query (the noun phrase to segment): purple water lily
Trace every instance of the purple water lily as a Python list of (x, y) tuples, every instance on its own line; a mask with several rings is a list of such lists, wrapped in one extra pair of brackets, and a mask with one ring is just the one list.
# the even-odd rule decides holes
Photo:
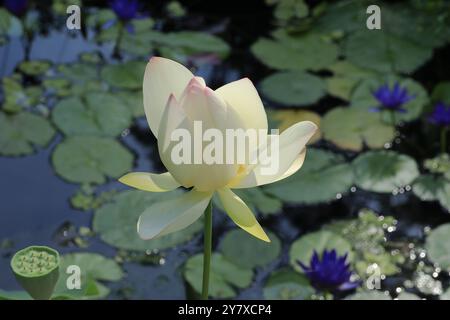
[(310, 281), (312, 286), (319, 291), (334, 293), (341, 291), (353, 290), (361, 284), (357, 281), (351, 281), (352, 272), (349, 263), (346, 262), (347, 254), (338, 257), (336, 250), (334, 249), (329, 251), (325, 249), (322, 255), (322, 259), (320, 259), (318, 253), (314, 251), (308, 267), (301, 262), (297, 261)]
[(21, 16), (26, 12), (28, 5), (28, 1), (26, 0), (4, 0), (3, 3), (4, 7), (13, 14), (17, 16)]
[(447, 105), (442, 102), (438, 102), (435, 106), (433, 111), (429, 118), (429, 121), (437, 125), (444, 127), (449, 127), (450, 125), (450, 105)]
[(110, 2), (110, 6), (112, 10), (113, 10), (120, 20), (124, 21), (128, 21), (132, 19), (137, 17), (140, 5), (138, 0), (111, 0)]
[(381, 85), (374, 93), (373, 91), (373, 96), (380, 102), (380, 106), (373, 108), (374, 111), (390, 110), (391, 111), (401, 112), (403, 113), (407, 111), (402, 106), (416, 97), (409, 94), (406, 88), (402, 88), (398, 82), (396, 82), (391, 90), (388, 84)]

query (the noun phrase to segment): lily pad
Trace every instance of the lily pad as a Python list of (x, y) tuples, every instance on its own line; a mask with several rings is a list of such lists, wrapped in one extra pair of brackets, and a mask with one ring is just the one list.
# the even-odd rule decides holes
[(82, 82), (91, 81), (98, 78), (98, 71), (95, 65), (88, 63), (83, 63), (79, 63), (65, 64), (58, 66), (58, 72), (62, 74), (66, 78), (72, 81), (77, 82)]
[(345, 60), (339, 61), (332, 65), (327, 68), (329, 70), (333, 72), (333, 76), (326, 79), (328, 93), (336, 97), (340, 98), (344, 100), (349, 100), (354, 89), (363, 79), (374, 76), (375, 72), (364, 68), (358, 67), (352, 64)]
[(450, 224), (448, 223), (439, 226), (431, 231), (426, 240), (425, 247), (427, 251), (429, 259), (433, 262), (438, 264), (443, 270), (450, 271), (450, 249), (449, 245), (450, 239)]
[(305, 300), (310, 298), (315, 293), (315, 289), (309, 284), (309, 280), (302, 274), (300, 274), (289, 269), (282, 269), (271, 274), (266, 283), (263, 290), (264, 299), (275, 300)]
[(339, 235), (329, 231), (318, 231), (316, 232), (310, 233), (303, 236), (293, 242), (289, 251), (290, 263), (293, 268), (299, 272), (303, 272), (297, 261), (299, 261), (308, 266), (310, 265), (310, 261), (314, 251), (315, 250), (320, 256), (324, 250), (330, 250), (335, 249), (339, 255), (349, 254), (348, 255), (347, 261), (352, 261), (353, 255), (351, 244)]
[[(252, 270), (239, 267), (225, 259), (220, 253), (213, 253), (211, 259), (209, 295), (212, 297), (225, 299), (235, 297), (237, 294), (237, 289), (247, 288), (252, 283), (253, 274)], [(200, 293), (202, 288), (203, 254), (197, 254), (187, 260), (184, 269), (184, 276), (188, 283), (193, 287), (196, 292)]]
[(5, 43), (7, 37), (17, 37), (17, 38), (21, 36), (23, 32), (23, 28), (20, 19), (11, 14), (6, 10), (2, 8), (0, 8), (0, 46), (4, 41)]
[[(395, 117), (397, 123), (401, 121), (410, 121), (418, 118), (421, 114), (425, 105), (428, 103), (428, 95), (424, 88), (417, 82), (411, 79), (400, 78), (392, 76), (386, 77), (369, 78), (361, 82), (354, 90), (351, 99), (351, 106), (368, 110), (378, 107), (380, 104), (372, 94), (381, 86), (387, 84), (392, 89), (396, 83), (407, 90), (409, 95), (414, 97), (414, 98), (402, 106), (407, 112), (403, 113), (396, 113)], [(391, 116), (389, 111), (384, 111), (382, 115), (384, 121), (391, 124)]]
[(131, 170), (133, 163), (133, 155), (124, 147), (118, 142), (112, 139), (108, 138), (89, 136), (73, 136), (64, 141), (57, 146), (52, 156), (52, 160), (56, 173), (68, 181), (76, 183), (93, 183), (100, 184), (105, 182), (107, 178), (118, 178)]
[(353, 31), (360, 30), (361, 26), (365, 27), (367, 16), (366, 12), (367, 6), (366, 2), (358, 0), (348, 0), (346, 1), (341, 1), (330, 3), (328, 3), (326, 10), (318, 20), (315, 29), (321, 32), (328, 33), (338, 32), (343, 33), (349, 33)]
[(145, 111), (143, 105), (143, 98), (142, 93), (139, 89), (139, 91), (130, 91), (126, 90), (128, 91), (120, 91), (115, 93), (114, 95), (121, 100), (122, 104), (126, 106), (131, 112), (134, 117), (140, 117), (145, 115)]
[(397, 153), (393, 151), (373, 151), (367, 152), (357, 157), (352, 164), (355, 174), (355, 183), (360, 187), (368, 191), (390, 193), (399, 188), (409, 185), (418, 177), (419, 173), (417, 165), (414, 159), (408, 156)]
[(314, 104), (325, 95), (326, 84), (321, 78), (301, 71), (288, 71), (273, 74), (264, 79), (260, 84), (261, 91), (264, 96), (273, 101), (288, 106), (302, 106)]
[[(320, 129), (321, 125), (321, 119), (320, 115), (314, 112), (306, 110), (278, 110), (276, 111), (269, 111), (268, 113), (269, 121), (275, 121), (276, 125), (281, 132), (298, 122), (305, 121), (310, 121), (316, 124)], [(313, 137), (309, 140), (308, 145), (313, 144), (321, 139), (322, 135), (321, 130), (317, 130)]]
[[(111, 282), (119, 281), (124, 275), (121, 267), (112, 259), (108, 258), (96, 253), (81, 252), (63, 255), (61, 258), (60, 269), (60, 276), (55, 288), (55, 292), (54, 296), (66, 297), (70, 297), (75, 299), (80, 298), (88, 298), (95, 299), (105, 297), (109, 294), (109, 289), (101, 283), (102, 281)], [(81, 281), (80, 289), (73, 289), (71, 290), (67, 288), (67, 283), (72, 274), (71, 272), (67, 273), (67, 268), (70, 266), (76, 266), (80, 268)]]
[(422, 175), (416, 179), (413, 185), (413, 191), (415, 195), (424, 201), (439, 201), (441, 205), (449, 211), (450, 211), (450, 180), (441, 175), (435, 175), (430, 174), (426, 175)]
[(345, 298), (345, 300), (392, 300), (392, 298), (387, 294), (383, 292), (375, 290), (371, 290), (373, 291), (363, 291), (355, 293)]
[(268, 236), (271, 241), (270, 243), (266, 243), (254, 238), (247, 233), (239, 229), (233, 229), (226, 234), (222, 240), (220, 246), (220, 250), (222, 254), (226, 259), (240, 267), (247, 268), (263, 267), (274, 261), (281, 254), (281, 243), (277, 236), (269, 231)]
[(131, 190), (117, 194), (112, 202), (104, 205), (99, 209), (95, 211), (93, 222), (93, 230), (99, 234), (101, 239), (112, 246), (123, 249), (141, 251), (156, 249), (160, 250), (176, 246), (193, 238), (194, 235), (202, 229), (202, 223), (200, 220), (188, 227), (180, 231), (155, 239), (149, 241), (142, 240), (138, 235), (136, 227), (139, 217), (145, 209), (155, 202), (166, 200), (182, 193), (179, 191), (175, 191), (168, 193), (152, 193), (135, 190)]
[(132, 118), (131, 110), (123, 105), (122, 101), (111, 94), (98, 92), (94, 93), (89, 93), (83, 97), (71, 97), (60, 101), (55, 107), (52, 114), (54, 123), (58, 126), (65, 135), (89, 135), (112, 136), (118, 136), (122, 131), (130, 126)]
[(20, 63), (18, 67), (20, 71), (27, 75), (32, 76), (37, 76), (42, 75), (50, 69), (51, 65), (52, 64), (48, 61), (40, 60), (35, 60), (31, 61), (24, 61)]
[(437, 84), (434, 88), (432, 92), (431, 97), (434, 102), (442, 102), (448, 104), (450, 104), (450, 81), (445, 81), (447, 82), (441, 82)]
[(361, 151), (365, 145), (371, 149), (382, 148), (386, 143), (390, 143), (395, 138), (395, 131), (393, 127), (383, 123), (380, 119), (379, 114), (371, 113), (366, 110), (357, 108), (337, 107), (328, 112), (323, 118), (321, 128), (324, 134), (324, 138), (330, 141), (340, 148), (355, 151)]
[(252, 45), (251, 50), (254, 55), (264, 64), (275, 69), (282, 70), (318, 70), (323, 69), (335, 61), (338, 54), (337, 46), (327, 39), (318, 34), (310, 33), (298, 37), (291, 36), (282, 31), (278, 31), (273, 34), (276, 39), (275, 40), (264, 38), (260, 38), (257, 42)]
[(103, 68), (101, 72), (101, 77), (109, 84), (114, 87), (129, 89), (137, 89), (142, 87), (142, 81), (144, 73), (145, 67), (145, 63), (138, 61), (130, 61), (120, 64), (108, 65)]
[[(253, 211), (257, 211), (264, 215), (275, 214), (280, 212), (282, 208), (282, 203), (279, 199), (268, 194), (261, 188), (255, 187), (256, 188), (243, 189), (239, 189), (233, 190)], [(221, 205), (220, 200), (218, 203)]]
[(344, 47), (344, 53), (348, 60), (358, 66), (371, 69), (383, 73), (401, 73), (410, 74), (432, 57), (432, 49), (420, 45), (407, 39), (384, 30), (377, 31), (367, 30), (365, 27), (360, 30), (350, 35), (347, 40)]
[(0, 111), (0, 154), (7, 156), (16, 156), (25, 155), (33, 153), (36, 147), (45, 147), (52, 139), (55, 133), (55, 131), (49, 122), (49, 121), (42, 117), (28, 112), (22, 112), (12, 115), (6, 115)]
[(353, 184), (353, 174), (351, 166), (347, 163), (343, 157), (332, 152), (311, 148), (307, 150), (305, 162), (301, 170), (289, 177), (281, 181), (271, 184), (263, 188), (270, 194), (272, 194), (282, 200), (291, 203), (297, 203), (310, 204), (330, 201), (336, 199), (337, 194), (344, 194)]
[(23, 87), (21, 83), (21, 77), (17, 74), (13, 74), (12, 76), (3, 78), (2, 81), (4, 97), (4, 100), (2, 108), (5, 111), (9, 113), (13, 113), (21, 111), (26, 108), (30, 108), (38, 104), (42, 94), (42, 88), (39, 86), (34, 86)]

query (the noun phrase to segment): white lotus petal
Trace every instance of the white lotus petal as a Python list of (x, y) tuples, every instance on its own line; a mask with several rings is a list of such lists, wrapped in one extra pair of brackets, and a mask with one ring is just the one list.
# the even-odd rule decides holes
[(164, 192), (169, 191), (175, 189), (181, 185), (177, 182), (169, 172), (159, 174), (143, 172), (132, 172), (123, 176), (118, 180), (122, 183), (135, 188), (141, 190), (152, 192)]

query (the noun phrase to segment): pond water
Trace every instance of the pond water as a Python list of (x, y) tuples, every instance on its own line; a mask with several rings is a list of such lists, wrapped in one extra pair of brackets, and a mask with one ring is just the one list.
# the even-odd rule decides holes
[[(203, 251), (203, 237), (199, 230), (170, 248), (142, 250), (140, 245), (133, 250), (113, 241), (102, 233), (105, 229), (92, 233), (94, 215), (118, 209), (105, 206), (118, 200), (117, 195), (129, 188), (110, 177), (101, 183), (88, 183), (90, 187), (67, 181), (54, 166), (52, 158), (55, 151), (70, 135), (50, 115), (59, 101), (67, 97), (43, 97), (36, 105), (23, 108), (48, 118), (58, 130), (49, 143), (26, 155), (16, 156), (0, 155), (0, 289), (7, 291), (21, 290), (10, 269), (9, 262), (15, 251), (27, 246), (36, 244), (52, 246), (62, 254), (81, 252), (97, 253), (112, 260), (124, 274), (119, 277), (95, 277), (109, 288), (109, 294), (100, 298), (121, 299), (182, 299), (196, 297), (195, 289), (186, 274), (185, 263), (191, 257)], [(450, 222), (449, 208), (436, 201), (423, 201), (412, 192), (414, 179), (391, 190), (379, 192), (365, 182), (335, 173), (337, 188), (331, 189), (333, 196), (317, 196), (321, 191), (312, 190), (310, 198), (304, 185), (291, 183), (289, 193), (298, 192), (300, 201), (288, 201), (289, 195), (280, 196), (284, 191), (267, 188), (259, 194), (243, 194), (258, 213), (260, 224), (279, 238), (279, 249), (271, 260), (263, 263), (250, 262), (251, 268), (239, 266), (243, 277), (250, 272), (250, 281), (241, 287), (223, 274), (225, 285), (213, 291), (213, 297), (231, 297), (239, 299), (284, 298), (321, 298), (306, 283), (292, 279), (276, 282), (282, 287), (269, 291), (276, 286), (268, 283), (273, 274), (287, 269), (292, 272), (293, 244), (307, 234), (332, 230), (344, 238), (350, 234), (329, 223), (351, 218), (362, 223), (358, 232), (367, 232), (367, 249), (382, 250), (389, 257), (382, 261), (362, 255), (363, 249), (355, 247), (353, 265), (363, 280), (365, 266), (376, 262), (382, 267), (383, 278), (381, 291), (388, 291), (393, 298), (405, 291), (430, 299), (442, 298), (449, 284), (447, 267), (429, 260), (425, 244), (433, 229)], [(143, 7), (142, 11), (149, 12), (154, 24), (151, 29), (164, 33), (193, 30), (203, 34), (213, 34), (226, 42), (230, 48), (224, 59), (207, 45), (193, 44), (189, 50), (176, 48), (172, 57), (192, 57), (194, 72), (203, 77), (212, 88), (247, 76), (256, 84), (260, 84), (277, 69), (249, 49), (260, 37), (269, 37), (278, 22), (273, 16), (277, 9), (262, 2), (256, 7), (239, 12), (221, 4), (217, 6), (182, 3), (186, 15), (176, 18), (169, 16), (161, 0)], [(74, 65), (83, 53), (94, 53), (101, 57), (96, 68), (133, 61), (145, 63), (152, 54), (168, 55), (173, 41), (200, 41), (192, 38), (166, 40), (163, 46), (145, 54), (123, 51), (120, 58), (114, 56), (115, 47), (112, 41), (99, 42), (91, 28), (86, 39), (80, 32), (61, 29), (65, 19), (55, 13), (56, 19), (44, 20), (48, 34), (34, 33), (30, 46), (29, 61), (50, 60), (53, 69), (62, 64)], [(394, 126), (396, 137), (388, 141), (387, 147), (367, 147), (351, 149), (326, 136), (312, 145), (320, 162), (327, 157), (320, 149), (333, 154), (325, 169), (336, 168), (352, 163), (362, 155), (371, 153), (370, 149), (393, 150), (398, 154), (407, 155), (418, 167), (417, 176), (428, 171), (420, 165), (426, 160), (437, 156), (439, 147), (438, 134), (427, 126), (417, 116)], [(159, 158), (153, 137), (141, 110), (120, 133), (110, 138), (121, 142), (133, 155), (132, 171), (162, 172), (164, 168)], [(441, 82), (450, 81), (450, 44), (445, 42), (432, 48), (432, 56), (409, 72), (397, 72), (403, 77), (417, 81), (428, 94)], [(25, 58), (23, 38), (12, 38), (0, 47), (1, 77), (10, 77)], [(214, 211), (213, 238), (214, 251), (229, 257), (234, 253), (225, 248), (226, 236), (237, 228), (217, 206)], [(331, 110), (349, 103), (342, 96), (325, 93), (319, 98), (305, 104), (322, 118)], [(83, 188), (93, 188), (96, 200), (102, 193), (106, 197), (95, 206), (82, 210), (70, 201)], [(294, 109), (268, 91), (261, 94), (267, 107), (274, 112)], [(23, 75), (21, 91), (34, 85), (43, 86), (42, 80), (53, 73), (37, 76)], [(384, 226), (360, 216), (363, 209), (371, 209), (379, 221), (389, 216), (396, 220)], [(326, 79), (333, 73), (326, 67), (311, 67), (313, 76)], [(318, 173), (304, 178), (311, 184), (318, 183), (322, 176)], [(393, 169), (407, 176), (412, 170), (398, 166)], [(126, 89), (138, 96), (140, 88), (131, 86)], [(373, 235), (381, 232), (383, 241), (371, 240)], [(116, 89), (100, 87), (113, 96)], [(132, 36), (147, 38), (137, 30)], [(319, 5), (306, 1), (311, 10)], [(351, 59), (340, 52), (339, 60)], [(450, 244), (439, 253), (450, 252)], [(304, 110), (302, 101), (295, 110)], [(336, 298), (345, 298), (346, 294), (337, 294)], [(326, 12), (340, 9), (331, 6)], [(2, 102), (7, 99), (4, 89)], [(233, 293), (226, 296), (230, 286)], [(79, 204), (87, 200), (81, 196)], [(372, 292), (359, 288), (358, 292)]]

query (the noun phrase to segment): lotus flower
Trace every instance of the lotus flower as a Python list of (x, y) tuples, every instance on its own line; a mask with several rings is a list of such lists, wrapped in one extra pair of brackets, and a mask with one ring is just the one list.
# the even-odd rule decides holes
[[(249, 129), (262, 130), (267, 137), (268, 126), (267, 117), (263, 105), (255, 87), (247, 77), (225, 85), (214, 91), (207, 86), (202, 78), (194, 76), (187, 68), (177, 62), (159, 57), (152, 57), (146, 67), (143, 84), (144, 108), (149, 127), (157, 139), (160, 157), (168, 172), (159, 174), (140, 172), (129, 173), (119, 179), (120, 182), (137, 189), (153, 192), (165, 192), (181, 187), (191, 189), (177, 198), (156, 203), (147, 208), (141, 215), (138, 222), (138, 233), (142, 239), (153, 239), (186, 228), (202, 216), (214, 193), (217, 194), (226, 212), (235, 224), (254, 236), (266, 242), (271, 242), (247, 205), (231, 189), (249, 188), (267, 184), (286, 178), (301, 168), (305, 157), (305, 145), (318, 128), (314, 123), (307, 121), (297, 123), (279, 134), (279, 164), (276, 171), (269, 175), (263, 173), (263, 163), (249, 164), (210, 164), (202, 163), (198, 164), (176, 163), (171, 155), (175, 147), (171, 137), (174, 130), (181, 129), (194, 134), (194, 123), (200, 121), (205, 128), (213, 128), (223, 133), (228, 129)], [(258, 148), (267, 148), (268, 145), (258, 144)]]

